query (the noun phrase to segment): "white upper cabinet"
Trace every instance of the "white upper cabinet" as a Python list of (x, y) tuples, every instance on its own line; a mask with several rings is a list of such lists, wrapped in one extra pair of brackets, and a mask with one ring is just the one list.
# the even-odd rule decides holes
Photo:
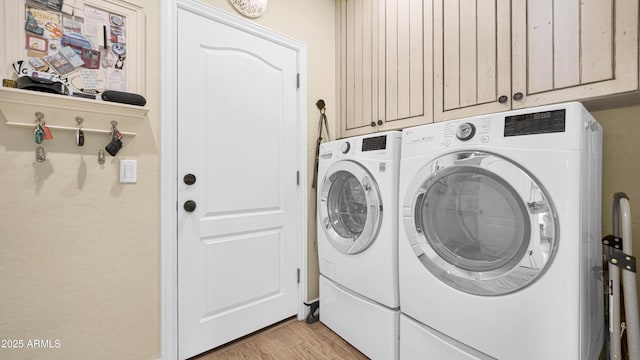
[(338, 86), (340, 105), (339, 113), (342, 137), (352, 136), (382, 130), (398, 129), (432, 121), (432, 28), (431, 24), (432, 14), (431, 2), (427, 0), (404, 0), (396, 1), (374, 0), (339, 0), (337, 4)]
[(434, 119), (438, 121), (506, 110), (574, 100), (588, 100), (638, 90), (638, 0), (534, 0), (434, 0)]
[(510, 41), (510, 11), (509, 0), (434, 0), (434, 117), (436, 121), (464, 117), (482, 113), (491, 113), (509, 109), (509, 101), (511, 90)]

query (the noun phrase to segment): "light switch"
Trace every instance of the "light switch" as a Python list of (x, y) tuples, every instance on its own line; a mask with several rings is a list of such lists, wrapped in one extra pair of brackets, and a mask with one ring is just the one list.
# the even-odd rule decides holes
[(137, 160), (120, 160), (120, 183), (137, 183)]

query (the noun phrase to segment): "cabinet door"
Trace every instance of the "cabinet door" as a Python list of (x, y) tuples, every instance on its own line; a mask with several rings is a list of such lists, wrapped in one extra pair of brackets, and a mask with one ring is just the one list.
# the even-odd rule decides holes
[(511, 104), (510, 27), (510, 0), (434, 0), (433, 16), (434, 36), (434, 120), (439, 121), (508, 110)]
[(338, 31), (337, 35), (338, 51), (338, 66), (341, 133), (343, 137), (358, 135), (375, 131), (394, 129), (432, 121), (431, 108), (432, 100), (432, 64), (430, 56), (432, 33), (430, 20), (427, 24), (423, 19), (431, 19), (431, 0), (341, 0), (337, 4)]
[(634, 90), (638, 89), (638, 0), (539, 0), (533, 1), (513, 0), (513, 93), (519, 95), (513, 98), (513, 109), (573, 100), (581, 100)]
[(384, 51), (384, 1), (356, 0), (342, 0), (337, 3), (338, 19), (339, 68), (340, 112), (342, 136), (352, 136), (375, 131), (377, 127), (376, 121), (384, 116), (384, 64), (379, 61)]
[(385, 6), (385, 37), (384, 68), (385, 72), (384, 93), (384, 115), (380, 130), (397, 129), (410, 126), (432, 122), (432, 58), (431, 54), (432, 44), (432, 0), (387, 0)]

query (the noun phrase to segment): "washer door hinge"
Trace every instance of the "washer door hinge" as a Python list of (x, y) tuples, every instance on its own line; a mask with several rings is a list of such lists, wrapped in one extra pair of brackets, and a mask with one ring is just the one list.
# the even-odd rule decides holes
[(296, 183), (299, 187), (300, 183), (300, 171), (297, 171), (296, 174)]
[(300, 284), (300, 270), (301, 269), (297, 268), (297, 283)]
[(300, 73), (297, 73), (296, 76), (296, 88), (299, 89), (300, 87)]

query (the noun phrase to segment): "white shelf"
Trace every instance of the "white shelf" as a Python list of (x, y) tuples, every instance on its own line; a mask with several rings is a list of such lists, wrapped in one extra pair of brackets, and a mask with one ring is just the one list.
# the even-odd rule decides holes
[(112, 120), (118, 121), (118, 130), (124, 135), (134, 136), (139, 126), (147, 117), (149, 107), (139, 106), (89, 99), (25, 90), (0, 87), (0, 112), (8, 125), (34, 127), (36, 123), (36, 112), (44, 113), (44, 120), (47, 126), (52, 129), (71, 130), (75, 131), (78, 127), (76, 117), (81, 116), (84, 120), (82, 127), (83, 131), (101, 133), (110, 133)]

